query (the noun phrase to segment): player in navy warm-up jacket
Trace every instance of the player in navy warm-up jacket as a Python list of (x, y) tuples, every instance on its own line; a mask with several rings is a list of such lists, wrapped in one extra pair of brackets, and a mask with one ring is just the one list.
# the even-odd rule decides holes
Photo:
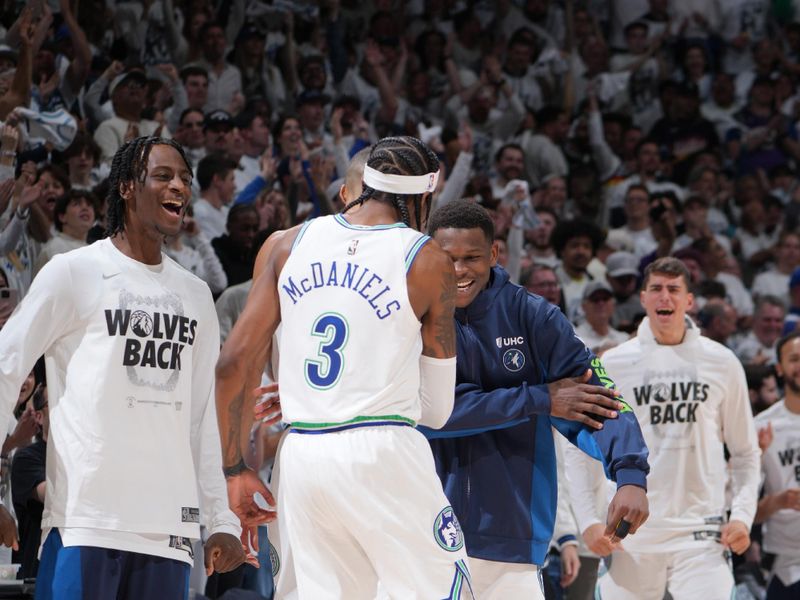
[[(646, 482), (648, 453), (637, 420), (621, 397), (609, 398), (614, 386), (598, 360), (575, 335), (572, 326), (558, 308), (509, 281), (508, 274), (496, 264), (492, 221), (484, 209), (471, 202), (451, 202), (431, 216), (430, 232), (455, 262), (458, 291), (456, 316), (457, 342), (457, 379), (455, 409), (443, 430), (425, 432), (430, 439), (442, 484), (461, 524), (471, 564), (475, 592), (480, 595), (481, 586), (492, 596), (525, 593), (537, 597), (530, 584), (536, 579), (536, 565), (542, 565), (552, 536), (556, 509), (556, 458), (551, 426), (555, 426), (568, 439), (605, 464), (607, 475), (617, 483), (618, 491), (609, 508), (609, 535), (622, 518), (631, 523), (632, 534), (647, 517)], [(589, 385), (580, 383), (590, 368)]]

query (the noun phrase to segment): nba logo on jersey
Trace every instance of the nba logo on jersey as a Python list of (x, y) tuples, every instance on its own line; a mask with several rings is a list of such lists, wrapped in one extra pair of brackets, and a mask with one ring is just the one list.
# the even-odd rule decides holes
[(525, 363), (525, 356), (519, 349), (511, 348), (503, 354), (503, 363), (506, 369), (512, 372), (516, 372), (522, 369)]
[(437, 542), (440, 547), (448, 551), (455, 552), (463, 547), (464, 541), (461, 528), (457, 518), (451, 506), (446, 506), (437, 516), (434, 526), (434, 535)]
[(358, 246), (359, 240), (351, 240), (347, 251), (347, 254), (351, 256), (355, 254)]

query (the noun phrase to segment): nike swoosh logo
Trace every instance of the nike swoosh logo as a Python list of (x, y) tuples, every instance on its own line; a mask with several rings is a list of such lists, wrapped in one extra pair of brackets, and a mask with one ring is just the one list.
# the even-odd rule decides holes
[(111, 273), (113, 274), (105, 275), (107, 274), (102, 274), (103, 279), (106, 280), (114, 277), (120, 274), (121, 273)]

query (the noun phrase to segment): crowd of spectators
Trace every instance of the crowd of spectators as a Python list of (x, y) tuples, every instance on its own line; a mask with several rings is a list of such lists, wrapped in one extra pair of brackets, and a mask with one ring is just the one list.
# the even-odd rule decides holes
[[(0, 28), (0, 282), (0, 326), (27, 291), (38, 270), (53, 256), (103, 237), (109, 160), (125, 141), (143, 135), (170, 136), (182, 144), (194, 167), (192, 212), (178, 237), (165, 240), (165, 253), (206, 281), (215, 296), (250, 279), (256, 252), (268, 234), (344, 207), (340, 191), (350, 158), (383, 136), (414, 134), (440, 155), (443, 173), (434, 203), (468, 197), (488, 208), (494, 218), (501, 262), (514, 280), (562, 307), (586, 343), (598, 353), (632, 335), (643, 315), (637, 286), (645, 266), (660, 256), (675, 255), (689, 267), (696, 301), (692, 313), (704, 334), (731, 348), (746, 367), (756, 412), (775, 401), (775, 342), (800, 320), (800, 130), (800, 3), (795, 0), (431, 0), (271, 0), (4, 0)], [(760, 562), (756, 544), (748, 559)]]

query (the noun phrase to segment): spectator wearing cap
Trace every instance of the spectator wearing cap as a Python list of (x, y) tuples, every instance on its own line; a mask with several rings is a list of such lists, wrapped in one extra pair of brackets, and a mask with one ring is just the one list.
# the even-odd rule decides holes
[(714, 125), (699, 113), (700, 99), (699, 92), (696, 84), (690, 81), (685, 81), (678, 86), (676, 95), (665, 116), (658, 120), (649, 135), (660, 147), (668, 152), (672, 158), (672, 179), (681, 185), (685, 185), (694, 157), (703, 151), (714, 150), (719, 146), (719, 140)]
[(188, 159), (195, 170), (199, 162), (206, 154), (205, 144), (206, 138), (204, 131), (205, 117), (202, 110), (191, 108), (186, 108), (180, 116), (177, 129), (173, 138), (181, 144)]
[(740, 175), (754, 173), (761, 169), (768, 172), (776, 166), (786, 164), (790, 157), (796, 159), (800, 158), (800, 147), (796, 125), (779, 113), (774, 104), (774, 83), (768, 76), (759, 76), (752, 82), (747, 105), (735, 114), (736, 124), (728, 133), (726, 137), (728, 154), (737, 162)]
[(240, 70), (242, 81), (242, 93), (246, 98), (257, 97), (265, 97), (270, 98), (272, 106), (282, 105), (286, 97), (286, 92), (283, 80), (277, 67), (269, 62), (265, 53), (266, 35), (254, 24), (245, 22), (236, 38), (234, 46), (232, 64)]
[(700, 107), (700, 114), (714, 124), (719, 140), (725, 140), (730, 129), (736, 126), (735, 115), (741, 108), (741, 104), (736, 97), (733, 77), (730, 73), (722, 72), (715, 74), (711, 84), (710, 97)]
[(634, 254), (624, 251), (615, 251), (606, 258), (606, 279), (614, 295), (615, 303), (611, 323), (616, 329), (627, 332), (635, 330), (636, 324), (640, 317), (644, 315), (644, 310), (639, 299), (638, 289), (639, 269), (638, 271), (639, 260)]
[(800, 266), (800, 233), (790, 230), (785, 230), (781, 233), (775, 249), (775, 265), (756, 276), (751, 287), (757, 295), (771, 295), (780, 298), (785, 304), (789, 304), (789, 289), (790, 278), (795, 270)]
[(177, 131), (182, 116), (187, 109), (193, 109), (204, 113), (204, 108), (208, 100), (208, 90), (209, 80), (208, 73), (203, 67), (196, 65), (188, 65), (180, 70), (178, 82), (173, 86), (173, 104), (168, 113), (167, 125), (171, 131)]
[(198, 35), (201, 41), (203, 58), (197, 63), (208, 72), (208, 98), (204, 109), (207, 113), (220, 109), (232, 112), (238, 112), (238, 110), (231, 110), (238, 107), (242, 97), (242, 79), (240, 70), (226, 60), (226, 40), (223, 26), (217, 22), (209, 21), (202, 26)]
[(324, 148), (328, 154), (333, 154), (333, 137), (325, 131), (325, 106), (332, 100), (329, 96), (317, 90), (305, 90), (296, 99), (297, 116), (302, 129), (303, 139), (310, 151), (319, 148)]
[(115, 116), (105, 120), (98, 126), (94, 134), (94, 138), (100, 148), (102, 161), (110, 162), (117, 150), (122, 146), (125, 141), (142, 136), (154, 136), (158, 130), (163, 137), (169, 137), (169, 132), (158, 122), (142, 118), (147, 79), (143, 71), (137, 69), (133, 69), (116, 76), (109, 86), (109, 91)]
[(592, 281), (585, 286), (583, 291), (581, 306), (585, 319), (575, 329), (576, 334), (592, 352), (598, 355), (611, 348), (627, 340), (629, 335), (610, 326), (614, 310), (615, 302), (612, 290), (608, 283), (604, 281)]
[(237, 164), (223, 154), (213, 153), (204, 157), (199, 163), (197, 169), (197, 178), (200, 189), (200, 197), (193, 202), (194, 217), (200, 229), (207, 239), (212, 240), (223, 235), (226, 230), (226, 223), (230, 204), (234, 196), (235, 187), (234, 172)]
[(271, 138), (269, 126), (265, 119), (252, 108), (246, 108), (236, 117), (236, 123), (242, 139), (242, 155), (235, 173), (236, 190), (237, 196), (255, 178), (260, 176), (262, 172), (261, 160), (270, 160), (271, 148)]
[(206, 114), (203, 127), (205, 142), (205, 146), (206, 154), (218, 153), (227, 154), (235, 125), (234, 120), (228, 112), (223, 110), (215, 110)]
[(628, 187), (625, 197), (624, 207), (625, 225), (612, 231), (623, 230), (634, 242), (634, 254), (640, 259), (656, 249), (657, 243), (652, 231), (649, 213), (650, 205), (650, 194), (646, 186), (639, 184), (635, 184)]
[(751, 331), (741, 339), (735, 348), (735, 352), (743, 364), (775, 365), (777, 361), (776, 346), (778, 340), (781, 336), (786, 312), (786, 306), (780, 298), (768, 295), (760, 295), (756, 303)]
[(562, 149), (562, 145), (566, 139), (569, 129), (569, 121), (567, 115), (562, 109), (551, 106), (547, 106), (536, 113), (536, 129), (537, 133), (528, 135), (527, 131), (521, 136), (520, 145), (524, 151), (526, 166), (526, 178), (535, 187), (541, 186), (544, 178), (550, 175), (557, 175), (563, 177), (568, 176), (568, 165)]
[(56, 200), (54, 215), (55, 235), (42, 246), (35, 265), (34, 275), (55, 255), (67, 252), (85, 246), (88, 233), (95, 221), (95, 207), (97, 203), (95, 196), (90, 191), (73, 189)]
[(593, 223), (587, 220), (575, 219), (577, 220), (561, 221), (555, 228), (552, 235), (553, 245), (561, 261), (556, 271), (563, 293), (567, 316), (570, 320), (574, 320), (578, 313), (582, 299), (583, 289), (593, 279), (587, 269), (603, 239), (603, 235), (600, 229)]

